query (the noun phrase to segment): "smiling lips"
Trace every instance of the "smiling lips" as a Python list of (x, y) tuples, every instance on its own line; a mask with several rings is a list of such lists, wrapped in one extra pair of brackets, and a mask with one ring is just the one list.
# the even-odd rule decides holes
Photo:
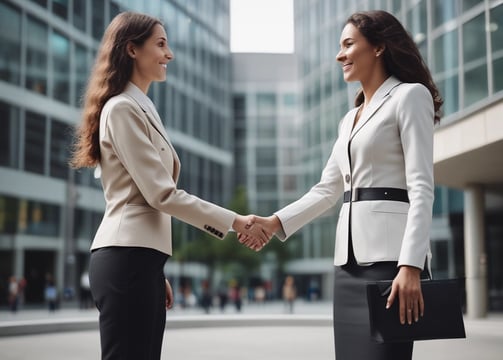
[(352, 65), (354, 63), (346, 63), (342, 65), (343, 71), (347, 71)]

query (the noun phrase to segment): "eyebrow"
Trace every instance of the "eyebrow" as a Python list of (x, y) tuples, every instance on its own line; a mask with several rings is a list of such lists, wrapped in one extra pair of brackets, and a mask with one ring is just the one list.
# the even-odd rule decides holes
[(349, 41), (355, 41), (355, 39), (351, 37), (346, 37), (348, 38), (344, 38), (340, 43), (340, 45), (342, 45), (348, 42)]
[(167, 41), (167, 38), (166, 38), (162, 36), (158, 37), (158, 40), (162, 40)]

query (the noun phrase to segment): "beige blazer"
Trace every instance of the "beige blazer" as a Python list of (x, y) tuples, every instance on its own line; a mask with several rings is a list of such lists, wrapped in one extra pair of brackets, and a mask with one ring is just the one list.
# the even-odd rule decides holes
[(104, 216), (95, 236), (91, 249), (109, 246), (128, 246), (153, 248), (167, 254), (172, 255), (171, 215), (222, 240), (231, 228), (236, 213), (200, 199), (176, 187), (180, 171), (180, 162), (157, 113), (150, 99), (130, 82), (124, 92), (108, 100), (102, 111), (100, 119), (101, 182), (103, 186), (106, 205)]
[(348, 202), (343, 204), (337, 222), (334, 265), (342, 265), (347, 262), (349, 229), (351, 233), (355, 257), (358, 263), (367, 264), (382, 261), (398, 261), (399, 265), (410, 265), (423, 269), (426, 259), (430, 257), (430, 232), (434, 194), (433, 167), (433, 152), (434, 110), (432, 98), (427, 88), (420, 84), (400, 83), (395, 77), (390, 77), (378, 89), (353, 129), (357, 108), (350, 110), (339, 125), (339, 135), (319, 182), (297, 201), (276, 212), (283, 226), (283, 231), (277, 236), (284, 241), (300, 228), (332, 207), (345, 191), (360, 187), (391, 187), (407, 189), (410, 203), (394, 201), (368, 201)]

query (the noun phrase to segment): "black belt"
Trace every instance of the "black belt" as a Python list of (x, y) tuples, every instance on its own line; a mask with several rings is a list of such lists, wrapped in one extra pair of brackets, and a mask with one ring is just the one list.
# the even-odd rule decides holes
[(407, 190), (398, 188), (384, 187), (372, 187), (368, 188), (355, 188), (352, 190), (353, 194), (351, 197), (351, 191), (344, 192), (344, 202), (366, 201), (379, 200), (385, 200), (394, 201), (409, 202)]

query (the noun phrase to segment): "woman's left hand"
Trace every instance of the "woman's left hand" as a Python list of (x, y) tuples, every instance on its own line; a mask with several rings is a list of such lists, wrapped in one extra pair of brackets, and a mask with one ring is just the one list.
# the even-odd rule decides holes
[(173, 307), (174, 303), (174, 297), (171, 285), (167, 279), (165, 279), (166, 293), (166, 307), (167, 309), (171, 309)]
[(414, 319), (415, 322), (419, 321), (419, 317), (424, 315), (424, 302), (421, 289), (420, 276), (422, 270), (418, 268), (410, 266), (401, 266), (397, 275), (393, 281), (391, 292), (387, 300), (386, 308), (390, 308), (398, 295), (399, 305), (399, 315), (401, 324), (405, 324), (406, 321), (410, 325)]

